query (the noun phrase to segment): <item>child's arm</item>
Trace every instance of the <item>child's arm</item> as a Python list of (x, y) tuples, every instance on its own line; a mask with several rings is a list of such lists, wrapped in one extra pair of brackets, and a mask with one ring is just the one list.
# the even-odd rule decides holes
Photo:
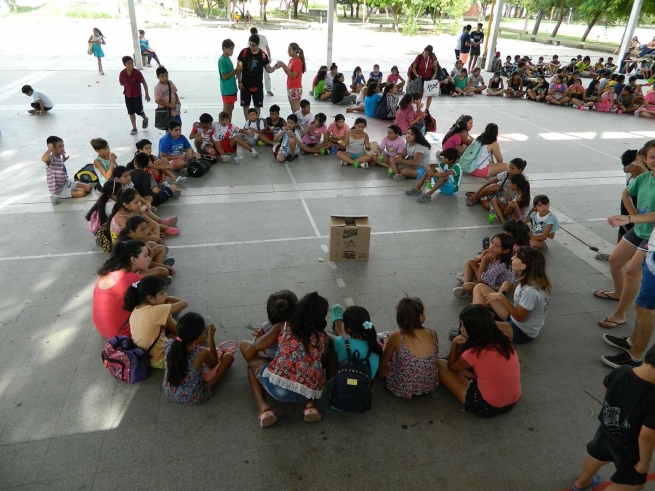
[(471, 368), (471, 367), (465, 359), (460, 356), (460, 347), (467, 342), (467, 338), (462, 335), (457, 335), (452, 341), (448, 358), (448, 368), (455, 372), (459, 372), (467, 370)]
[(268, 332), (252, 341), (252, 345), (256, 351), (263, 351), (267, 349), (276, 343), (281, 330), (284, 325), (285, 324), (281, 322), (274, 325)]
[(550, 232), (553, 227), (553, 224), (549, 224), (544, 227), (543, 232), (541, 235), (533, 236), (535, 235), (530, 234), (530, 239), (533, 240), (540, 241), (544, 241), (549, 238)]
[(371, 150), (371, 147), (369, 139), (369, 136), (366, 132), (365, 135), (365, 140), (364, 144), (366, 152)]
[(48, 144), (47, 150), (46, 151), (42, 156), (41, 160), (47, 165), (51, 165), (50, 164), (52, 160), (52, 152), (54, 148), (53, 144)]
[(200, 351), (194, 360), (193, 363), (196, 368), (201, 368), (203, 364), (209, 366), (207, 367), (214, 368), (218, 363), (217, 352), (214, 338), (216, 330), (216, 327), (212, 324), (208, 324), (208, 333), (209, 349), (204, 349)]
[(304, 136), (310, 132), (310, 131), (316, 127), (315, 122), (312, 122), (306, 126), (304, 130), (302, 130), (301, 135)]
[(455, 174), (453, 170), (445, 170), (447, 171), (436, 172), (434, 175), (434, 177), (440, 178)]
[(273, 141), (277, 142), (281, 140), (284, 136), (286, 134), (286, 130), (284, 131), (280, 131), (274, 136)]
[(144, 88), (146, 102), (150, 102), (151, 99), (149, 95), (149, 91), (147, 83), (143, 77), (142, 84)]
[(632, 196), (628, 193), (628, 187), (625, 187), (622, 193), (622, 201), (629, 215), (638, 215), (638, 211), (636, 209), (632, 200)]
[(166, 303), (171, 305), (170, 313), (173, 314), (181, 311), (188, 307), (188, 303), (187, 302), (176, 297), (169, 296), (166, 300)]
[(492, 180), (488, 181), (485, 183), (476, 191), (474, 196), (478, 197), (481, 196), (483, 190), (490, 186), (498, 183), (499, 182), (497, 178), (493, 178)]
[(96, 172), (101, 174), (104, 178), (108, 180), (111, 179), (113, 172), (113, 166), (108, 170), (106, 171), (100, 161), (96, 159), (93, 163)]
[(394, 353), (399, 347), (399, 342), (400, 338), (399, 331), (393, 331), (389, 336), (384, 344), (384, 349), (382, 357), (379, 364), (378, 375), (379, 379), (385, 379), (389, 370), (389, 364), (392, 357)]

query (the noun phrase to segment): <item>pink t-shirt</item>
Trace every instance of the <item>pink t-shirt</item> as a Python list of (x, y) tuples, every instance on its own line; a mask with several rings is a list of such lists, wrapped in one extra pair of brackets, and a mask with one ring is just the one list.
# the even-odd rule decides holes
[(385, 136), (381, 142), (379, 148), (381, 148), (387, 157), (392, 157), (396, 155), (401, 154), (405, 147), (405, 142), (403, 138), (399, 136), (392, 140)]
[[(157, 83), (154, 88), (154, 100), (156, 101), (161, 100), (165, 102), (169, 102), (169, 89), (168, 84), (170, 84), (171, 91), (170, 98), (171, 103), (175, 104), (177, 99), (177, 88), (173, 82), (170, 81), (165, 85), (160, 82)], [(180, 112), (176, 110), (171, 108), (170, 111), (170, 116), (175, 116), (180, 115)], [(164, 107), (159, 105), (158, 105), (158, 107)]]
[(394, 121), (395, 124), (399, 126), (401, 130), (403, 135), (407, 133), (407, 131), (411, 125), (412, 121), (416, 118), (416, 114), (414, 108), (411, 104), (408, 104), (405, 109), (398, 108)]
[(398, 81), (400, 77), (400, 75), (398, 74), (389, 74), (387, 78), (387, 83), (393, 84), (395, 85)]
[(497, 408), (501, 408), (517, 402), (521, 395), (521, 389), (519, 359), (516, 351), (507, 359), (495, 349), (485, 349), (478, 351), (468, 349), (460, 355), (474, 370), (477, 376), (477, 385), (482, 396), (487, 403)]
[(328, 126), (327, 130), (333, 137), (341, 139), (346, 135), (346, 133), (350, 131), (350, 126), (346, 123), (341, 129), (337, 128), (337, 127), (336, 123), (332, 123)]
[(441, 150), (445, 150), (451, 148), (456, 148), (457, 145), (461, 145), (462, 141), (460, 136), (457, 132), (451, 136), (444, 143)]
[(649, 91), (644, 97), (644, 105), (647, 110), (651, 111), (655, 110), (655, 91)]
[(287, 75), (287, 88), (291, 89), (294, 88), (302, 88), (302, 61), (297, 57), (293, 57), (289, 62), (288, 67), (291, 72), (297, 72), (298, 74), (295, 79)]
[(129, 322), (125, 324), (131, 313), (122, 309), (125, 293), (131, 284), (141, 280), (142, 276), (137, 273), (120, 270), (108, 273), (115, 281), (115, 285), (107, 289), (101, 289), (98, 285), (100, 278), (97, 281), (93, 292), (92, 311), (92, 319), (99, 333), (104, 337), (109, 339), (115, 336), (122, 335), (130, 336)]
[(328, 130), (326, 126), (322, 124), (322, 126), (315, 128), (310, 129), (302, 138), (303, 143), (308, 144), (315, 144), (320, 143), (322, 135), (326, 134)]

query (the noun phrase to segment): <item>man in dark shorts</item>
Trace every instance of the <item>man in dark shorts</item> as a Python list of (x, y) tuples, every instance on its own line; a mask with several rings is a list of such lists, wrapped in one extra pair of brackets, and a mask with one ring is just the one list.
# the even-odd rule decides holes
[(606, 376), (603, 382), (606, 392), (598, 417), (600, 425), (593, 439), (587, 446), (588, 455), (583, 465), (582, 471), (572, 486), (573, 491), (590, 491), (600, 483), (601, 479), (597, 473), (601, 467), (611, 462), (617, 467), (610, 479), (612, 484), (605, 490), (637, 491), (642, 490), (646, 481), (655, 444), (655, 346), (649, 349), (644, 358), (644, 363), (639, 367), (621, 366)]
[(476, 67), (477, 60), (481, 53), (481, 46), (484, 40), (484, 33), (482, 30), (483, 24), (478, 22), (476, 31), (472, 32), (470, 35), (471, 43), (470, 41), (471, 47), (469, 55), (468, 68), (468, 72), (471, 73), (472, 69)]
[(125, 103), (132, 126), (131, 135), (135, 135), (138, 132), (136, 126), (136, 114), (140, 115), (143, 119), (142, 128), (145, 129), (148, 127), (148, 119), (144, 112), (141, 89), (141, 85), (143, 85), (146, 102), (150, 102), (150, 98), (147, 84), (143, 76), (140, 71), (134, 69), (134, 60), (128, 56), (124, 56), (122, 59), (125, 69), (119, 73), (119, 82), (124, 88)]
[(260, 38), (258, 34), (254, 34), (249, 37), (249, 47), (242, 50), (239, 54), (237, 60), (239, 67), (242, 67), (242, 71), (239, 77), (238, 87), (240, 92), (240, 103), (244, 112), (244, 116), (248, 121), (248, 111), (252, 105), (256, 110), (258, 119), (264, 103), (264, 95), (263, 78), (264, 70), (269, 73), (276, 71), (277, 65), (271, 66), (267, 53), (259, 49)]

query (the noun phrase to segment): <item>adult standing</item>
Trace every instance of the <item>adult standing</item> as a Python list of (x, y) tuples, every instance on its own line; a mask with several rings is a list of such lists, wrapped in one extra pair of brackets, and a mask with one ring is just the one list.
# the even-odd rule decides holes
[(477, 60), (481, 53), (481, 49), (480, 47), (484, 40), (484, 33), (482, 30), (483, 24), (478, 22), (477, 26), (476, 31), (470, 34), (471, 42), (470, 56), (468, 63), (468, 72), (471, 73), (471, 69), (476, 67)]
[(256, 109), (258, 118), (264, 103), (264, 96), (263, 75), (265, 71), (271, 73), (275, 71), (276, 67), (271, 67), (269, 55), (259, 48), (260, 38), (258, 34), (254, 34), (249, 37), (249, 47), (242, 50), (239, 54), (237, 59), (242, 71), (239, 76), (239, 81), (238, 86), (240, 93), (240, 103), (243, 109), (245, 119), (248, 120), (248, 111), (251, 105)]
[(461, 42), (460, 55), (459, 59), (465, 66), (468, 60), (471, 48), (471, 38), (470, 34), (472, 27), (471, 25), (466, 25), (461, 36)]
[(302, 82), (302, 76), (306, 69), (304, 53), (297, 43), (291, 43), (288, 48), (288, 53), (291, 58), (288, 65), (281, 61), (277, 61), (277, 66), (283, 69), (287, 76), (287, 93), (289, 102), (293, 113), (300, 110), (300, 102), (302, 98), (303, 91)]
[(462, 35), (465, 31), (466, 30), (466, 26), (464, 26), (462, 32), (457, 38), (455, 50), (456, 60), (459, 60), (460, 58), (461, 43)]
[[(415, 77), (422, 80), (420, 91), (421, 98), (423, 95), (425, 81), (433, 80), (436, 79), (438, 64), (436, 55), (433, 52), (433, 48), (431, 45), (427, 45), (422, 53), (416, 57), (412, 65), (412, 72)], [(429, 109), (432, 101), (432, 97), (427, 97), (426, 110)]]
[[(266, 52), (269, 58), (269, 60), (272, 59), (269, 44), (266, 37), (258, 32), (257, 27), (250, 28), (251, 35), (255, 34), (259, 36), (260, 40), (260, 49)], [(271, 90), (271, 81), (269, 72), (264, 72), (264, 84), (267, 95), (272, 97), (274, 94)]]

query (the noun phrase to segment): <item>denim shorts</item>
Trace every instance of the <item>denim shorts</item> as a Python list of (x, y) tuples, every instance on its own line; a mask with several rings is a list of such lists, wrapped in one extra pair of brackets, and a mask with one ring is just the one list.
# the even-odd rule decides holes
[(650, 310), (655, 310), (655, 251), (651, 251), (646, 256), (643, 263), (643, 273), (641, 285), (639, 293), (635, 303), (640, 307)]
[(260, 383), (266, 392), (278, 402), (289, 403), (305, 402), (309, 400), (301, 395), (288, 389), (283, 388), (273, 384), (269, 378), (262, 375), (267, 368), (268, 364), (262, 366), (257, 377)]
[(510, 315), (506, 321), (512, 326), (513, 334), (513, 344), (525, 344), (530, 342), (534, 340), (534, 338), (530, 337), (521, 330), (516, 323), (512, 319)]

